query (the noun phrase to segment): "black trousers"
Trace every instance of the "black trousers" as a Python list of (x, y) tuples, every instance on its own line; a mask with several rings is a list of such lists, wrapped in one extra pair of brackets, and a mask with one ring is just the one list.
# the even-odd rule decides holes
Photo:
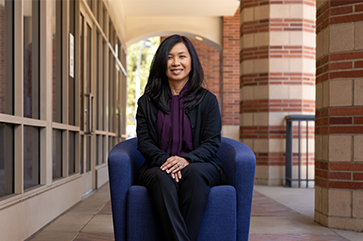
[(178, 183), (168, 174), (157, 167), (149, 168), (142, 172), (140, 178), (140, 183), (146, 187), (150, 193), (155, 210), (159, 218), (162, 230), (167, 241), (196, 241), (198, 236), (199, 228), (207, 204), (210, 187), (218, 185), (222, 182), (218, 169), (211, 163), (203, 162), (205, 163), (191, 163), (182, 170), (182, 177)]

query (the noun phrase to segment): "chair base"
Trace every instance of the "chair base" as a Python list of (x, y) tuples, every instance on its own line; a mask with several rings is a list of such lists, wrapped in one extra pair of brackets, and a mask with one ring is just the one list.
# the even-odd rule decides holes
[[(237, 226), (236, 190), (233, 186), (229, 186), (220, 186), (212, 187), (209, 196), (208, 202), (199, 231), (198, 241), (216, 241), (225, 240), (232, 241), (236, 240)], [(161, 231), (158, 222), (156, 214), (153, 208), (150, 196), (146, 188), (142, 186), (131, 186), (128, 193), (127, 220), (127, 240), (134, 241), (142, 241), (146, 240), (151, 241), (158, 241), (163, 240)]]

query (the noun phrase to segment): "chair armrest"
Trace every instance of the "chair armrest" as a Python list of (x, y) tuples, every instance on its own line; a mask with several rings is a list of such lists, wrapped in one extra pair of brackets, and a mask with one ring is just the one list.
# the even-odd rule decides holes
[(110, 189), (111, 201), (113, 216), (115, 239), (117, 241), (122, 240), (126, 240), (126, 218), (127, 196), (130, 186), (137, 183), (138, 173), (138, 161), (134, 159), (142, 159), (141, 154), (137, 151), (136, 142), (137, 144), (136, 138), (128, 140), (119, 143), (113, 148), (109, 154), (108, 160), (109, 180)]
[[(249, 147), (242, 143), (238, 141), (227, 138), (222, 138), (222, 143), (230, 149), (232, 147), (234, 151), (229, 150), (228, 153), (234, 153), (234, 166), (232, 171), (230, 167), (229, 173), (233, 171), (233, 176), (232, 185), (235, 186), (237, 195), (237, 240), (248, 240), (250, 224), (253, 191), (256, 161), (255, 155)], [(226, 173), (227, 179), (228, 181), (228, 175), (231, 175)]]

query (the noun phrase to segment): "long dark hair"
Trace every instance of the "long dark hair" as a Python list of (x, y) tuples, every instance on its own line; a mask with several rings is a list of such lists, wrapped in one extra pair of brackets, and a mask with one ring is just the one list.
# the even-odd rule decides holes
[(150, 73), (148, 79), (145, 89), (145, 93), (154, 101), (158, 108), (165, 113), (170, 113), (167, 105), (169, 98), (169, 86), (168, 79), (166, 75), (168, 55), (171, 49), (178, 43), (184, 43), (188, 50), (191, 57), (191, 70), (189, 74), (189, 84), (188, 88), (184, 94), (183, 103), (183, 108), (193, 109), (201, 101), (206, 90), (202, 87), (204, 83), (204, 73), (196, 51), (189, 39), (184, 36), (176, 35), (172, 35), (165, 39), (158, 48), (153, 59), (150, 69)]

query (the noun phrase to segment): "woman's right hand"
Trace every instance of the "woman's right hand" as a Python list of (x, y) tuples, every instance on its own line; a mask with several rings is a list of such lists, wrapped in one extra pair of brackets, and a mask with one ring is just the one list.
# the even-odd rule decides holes
[(182, 177), (181, 171), (179, 171), (175, 173), (171, 173), (171, 177), (177, 182), (179, 182), (179, 181)]

